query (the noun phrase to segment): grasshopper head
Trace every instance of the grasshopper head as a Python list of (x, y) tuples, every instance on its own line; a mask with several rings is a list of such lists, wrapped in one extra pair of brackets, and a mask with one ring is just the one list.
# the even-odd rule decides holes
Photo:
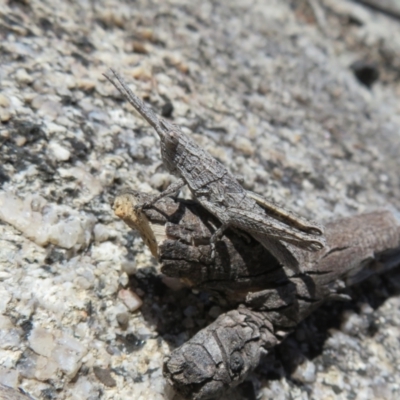
[(172, 150), (174, 149), (178, 146), (180, 135), (179, 128), (169, 122), (164, 120), (160, 120), (160, 128), (162, 129), (158, 129), (157, 132), (159, 135), (161, 141), (167, 150), (168, 149)]

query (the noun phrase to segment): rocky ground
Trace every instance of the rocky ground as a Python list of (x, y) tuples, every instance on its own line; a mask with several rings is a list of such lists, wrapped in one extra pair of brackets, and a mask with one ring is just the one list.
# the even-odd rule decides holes
[[(165, 188), (172, 180), (161, 165), (157, 138), (102, 75), (110, 66), (123, 74), (137, 94), (149, 101), (160, 114), (171, 118), (235, 173), (243, 176), (246, 187), (274, 199), (306, 217), (322, 221), (380, 207), (400, 210), (400, 21), (351, 1), (335, 0), (206, 2), (117, 0), (53, 2), (46, 0), (0, 0), (0, 329), (0, 383), (22, 389), (36, 399), (162, 399), (174, 396), (162, 377), (162, 357), (214, 319), (222, 310), (207, 294), (175, 289), (174, 283), (158, 274), (156, 263), (137, 235), (113, 215), (113, 198), (126, 187), (151, 192)], [(400, 394), (400, 281), (399, 270), (354, 287), (352, 303), (332, 303), (319, 310), (265, 360), (254, 374), (235, 393), (238, 399), (397, 399)]]

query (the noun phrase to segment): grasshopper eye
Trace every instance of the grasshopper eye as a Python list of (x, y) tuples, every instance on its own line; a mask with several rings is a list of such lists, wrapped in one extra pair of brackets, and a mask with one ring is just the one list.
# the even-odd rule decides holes
[(166, 138), (169, 145), (177, 145), (179, 141), (179, 134), (175, 131), (171, 130), (173, 131), (168, 131), (166, 134)]
[(171, 140), (175, 140), (177, 139), (177, 135), (175, 131), (170, 131), (169, 130), (168, 135)]

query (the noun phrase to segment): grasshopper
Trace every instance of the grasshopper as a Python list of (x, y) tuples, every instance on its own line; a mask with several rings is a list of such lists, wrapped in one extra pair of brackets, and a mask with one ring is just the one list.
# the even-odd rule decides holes
[(104, 76), (118, 89), (136, 110), (156, 131), (160, 140), (162, 161), (167, 170), (178, 178), (176, 182), (147, 202), (140, 205), (140, 208), (147, 208), (163, 197), (174, 193), (186, 184), (196, 200), (222, 223), (212, 235), (210, 241), (212, 260), (215, 256), (215, 244), (227, 228), (236, 228), (249, 234), (257, 240), (268, 250), (285, 266), (297, 270), (299, 266), (293, 250), (292, 246), (308, 251), (317, 251), (322, 249), (325, 244), (322, 227), (298, 217), (256, 194), (245, 190), (232, 173), (188, 136), (181, 131), (180, 127), (164, 119), (160, 118), (133, 93), (119, 74), (113, 70)]

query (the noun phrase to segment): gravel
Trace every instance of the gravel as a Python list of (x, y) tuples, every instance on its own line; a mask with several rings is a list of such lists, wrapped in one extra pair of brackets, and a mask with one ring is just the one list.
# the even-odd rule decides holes
[[(174, 397), (162, 376), (162, 358), (224, 311), (206, 293), (194, 293), (158, 273), (155, 261), (138, 236), (113, 215), (112, 202), (117, 194), (128, 188), (155, 193), (173, 180), (161, 166), (158, 143), (151, 130), (101, 75), (111, 66), (125, 76), (135, 93), (149, 101), (159, 113), (170, 117), (243, 180), (246, 187), (281, 203), (306, 217), (323, 221), (383, 206), (400, 210), (400, 78), (400, 25), (396, 20), (347, 0), (245, 2), (240, 0), (228, 2), (139, 1), (110, 0), (61, 2), (27, 0), (2, 2), (0, 24), (0, 383), (40, 399), (162, 399)], [(231, 398), (317, 399), (394, 399), (399, 397), (400, 348), (397, 336), (400, 328), (399, 274), (395, 272), (357, 287), (349, 305), (329, 304), (305, 321), (294, 334), (271, 354)], [(355, 74), (354, 65), (373, 66), (375, 72), (367, 87)]]

